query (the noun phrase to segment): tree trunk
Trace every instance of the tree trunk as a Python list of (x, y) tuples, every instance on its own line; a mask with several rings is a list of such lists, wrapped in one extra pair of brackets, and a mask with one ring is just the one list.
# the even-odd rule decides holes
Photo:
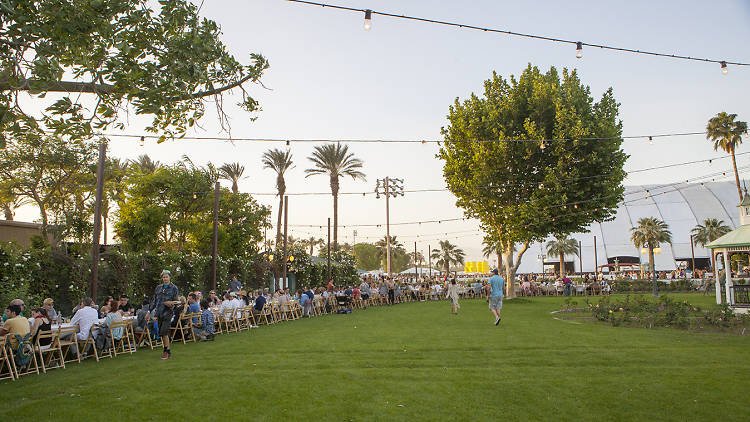
[(657, 280), (655, 272), (654, 261), (654, 255), (653, 248), (650, 244), (648, 248), (649, 250), (649, 265), (653, 286), (653, 293), (654, 297), (659, 297)]
[(560, 262), (560, 276), (561, 278), (565, 277), (565, 269), (564, 254), (562, 253), (559, 254)]
[(734, 172), (737, 190), (738, 190), (739, 201), (741, 202), (742, 200), (742, 193), (739, 180), (736, 162), (735, 155), (735, 151), (733, 146), (730, 153), (731, 155)]
[(232, 186), (232, 190), (234, 194), (237, 194), (238, 192), (238, 184), (236, 180), (233, 180)]
[(3, 203), (2, 206), (5, 219), (9, 221), (13, 221), (14, 217), (13, 211), (9, 203)]
[(44, 205), (40, 203), (39, 205), (42, 222), (41, 231), (43, 239), (46, 241), (48, 240), (47, 237), (48, 231), (47, 233), (48, 223), (48, 217), (46, 211), (46, 209)]
[(277, 232), (275, 246), (278, 247), (280, 246), (282, 234), (281, 233), (282, 219), (283, 211), (284, 195), (285, 191), (279, 190), (279, 198), (280, 198), (278, 215), (277, 222)]
[(102, 220), (103, 222), (102, 226), (103, 232), (103, 240), (102, 244), (106, 245), (107, 243), (107, 212), (102, 213)]
[(333, 195), (333, 250), (336, 251), (338, 250), (337, 236), (338, 220), (338, 197), (337, 193)]

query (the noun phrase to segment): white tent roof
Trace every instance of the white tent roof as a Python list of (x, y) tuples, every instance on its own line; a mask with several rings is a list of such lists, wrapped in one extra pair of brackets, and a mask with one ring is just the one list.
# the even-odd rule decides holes
[[(417, 268), (415, 267), (411, 267), (399, 273), (404, 275), (413, 274), (417, 273), (421, 275), (424, 274), (429, 274), (430, 270), (429, 267), (421, 267)], [(439, 274), (440, 270), (434, 269), (433, 267), (432, 272), (434, 274)]]

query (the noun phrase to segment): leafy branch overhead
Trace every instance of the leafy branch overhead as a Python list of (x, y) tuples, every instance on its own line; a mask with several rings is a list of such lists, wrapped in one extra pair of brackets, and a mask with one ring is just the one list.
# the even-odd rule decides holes
[[(221, 31), (215, 22), (198, 16), (198, 7), (184, 0), (161, 0), (156, 9), (149, 8), (149, 2), (138, 0), (117, 0), (59, 1), (8, 0), (0, 2), (0, 132), (16, 136), (28, 130), (53, 130), (57, 133), (75, 137), (90, 136), (93, 129), (104, 129), (113, 124), (121, 128), (117, 117), (130, 106), (137, 114), (154, 116), (148, 130), (162, 134), (161, 140), (181, 135), (204, 115), (206, 102), (234, 89), (241, 90), (241, 107), (248, 112), (260, 111), (259, 103), (246, 90), (247, 83), (260, 83), (260, 78), (268, 66), (267, 60), (259, 54), (250, 54), (250, 64), (243, 65), (229, 53), (219, 38)], [(62, 99), (56, 94), (40, 119), (25, 110), (21, 91), (37, 99), (45, 97), (48, 93), (63, 93)], [(80, 93), (92, 94), (87, 108), (76, 103)], [(223, 125), (227, 122), (220, 101), (216, 101)]]

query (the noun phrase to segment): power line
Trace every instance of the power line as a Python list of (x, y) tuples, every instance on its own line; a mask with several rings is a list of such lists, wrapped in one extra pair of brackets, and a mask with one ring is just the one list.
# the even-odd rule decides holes
[[(426, 139), (365, 139), (343, 138), (334, 139), (322, 138), (259, 138), (204, 136), (181, 136), (176, 139), (184, 140), (205, 141), (237, 142), (282, 143), (290, 144), (295, 143), (378, 143), (401, 144), (440, 144), (445, 142), (444, 140)], [(452, 140), (451, 143), (522, 143), (526, 142), (539, 143), (586, 141), (632, 140), (647, 141), (652, 143), (654, 138), (680, 137), (685, 136), (705, 135), (705, 132), (689, 132), (607, 137), (554, 138), (550, 139), (511, 139), (481, 140), (477, 139), (459, 140)], [(132, 138), (141, 140), (150, 139), (161, 139), (161, 135), (145, 134), (99, 133), (93, 133), (94, 136), (121, 138)], [(52, 130), (47, 133), (54, 133)]]
[(456, 27), (464, 29), (495, 33), (518, 37), (575, 45), (578, 59), (582, 57), (582, 47), (585, 46), (621, 52), (654, 56), (667, 58), (714, 63), (720, 64), (722, 72), (726, 73), (727, 65), (748, 66), (750, 63), (739, 62), (682, 55), (606, 45), (604, 44), (570, 40), (551, 36), (523, 33), (502, 29), (484, 27), (406, 15), (402, 15), (368, 9), (362, 9), (301, 0), (285, 0), (290, 2), (323, 7), (361, 13), (365, 13), (365, 29), (369, 29), (367, 25), (371, 25), (370, 15), (379, 15), (394, 18), (435, 24)]

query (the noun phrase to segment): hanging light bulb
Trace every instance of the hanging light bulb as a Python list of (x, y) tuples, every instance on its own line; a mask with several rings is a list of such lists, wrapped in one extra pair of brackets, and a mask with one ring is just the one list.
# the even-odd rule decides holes
[(195, 192), (193, 192), (193, 196), (192, 194), (194, 200), (197, 199), (197, 196)]
[(542, 150), (544, 150), (546, 147), (546, 143), (545, 141), (541, 141), (540, 148)]
[(583, 57), (582, 46), (582, 42), (578, 41), (580, 42), (576, 42), (576, 58), (578, 58), (579, 59)]
[(368, 31), (371, 29), (372, 25), (372, 12), (370, 9), (366, 9), (368, 10), (365, 10), (365, 18), (363, 28), (364, 26), (364, 30)]
[(140, 146), (144, 146), (145, 142), (145, 138), (146, 137), (142, 136), (140, 138)]
[(652, 146), (653, 144), (653, 140), (652, 136), (649, 136), (648, 138), (649, 140), (649, 142)]
[(723, 74), (727, 74), (728, 72), (727, 63), (724, 61), (722, 61), (721, 64), (721, 71)]
[(709, 159), (708, 162), (708, 163), (710, 167), (712, 163), (712, 159)]
[(289, 151), (290, 149), (290, 141), (288, 140), (286, 140), (286, 150)]

